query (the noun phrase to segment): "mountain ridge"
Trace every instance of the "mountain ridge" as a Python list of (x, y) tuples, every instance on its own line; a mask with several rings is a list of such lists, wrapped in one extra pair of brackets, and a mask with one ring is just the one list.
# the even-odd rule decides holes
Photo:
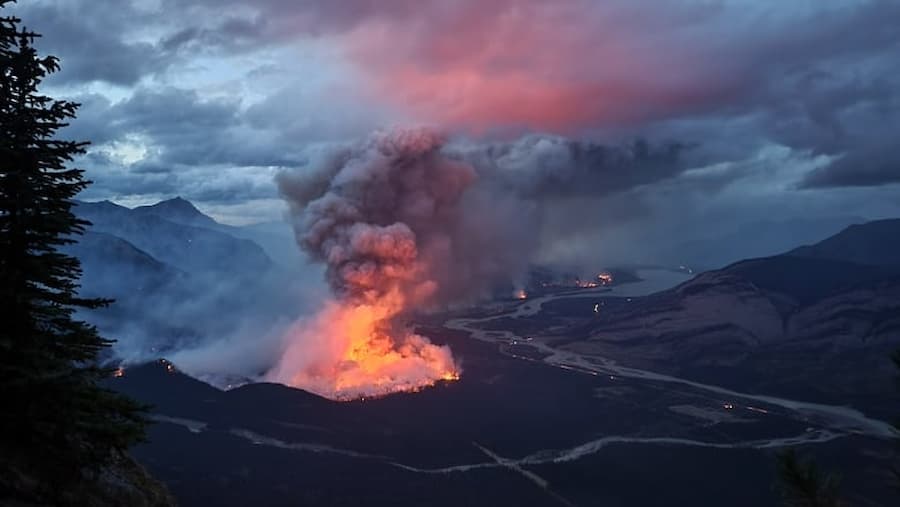
[[(565, 325), (552, 329), (562, 349), (585, 355), (612, 358), (622, 363), (704, 381), (727, 378), (733, 388), (756, 392), (790, 395), (838, 404), (853, 403), (876, 413), (889, 413), (884, 401), (892, 396), (894, 370), (889, 354), (900, 345), (900, 271), (892, 262), (900, 252), (891, 249), (896, 236), (889, 234), (900, 226), (900, 219), (854, 225), (818, 243), (770, 257), (743, 260), (717, 270), (708, 271), (666, 291), (605, 306), (607, 310), (597, 315), (567, 310), (563, 303), (558, 304), (567, 315), (576, 315)], [(848, 231), (866, 247), (846, 250)], [(548, 318), (539, 316), (527, 325), (537, 325)]]
[(840, 260), (862, 264), (887, 267), (900, 269), (900, 218), (869, 221), (863, 224), (854, 224), (844, 229), (838, 233), (815, 244), (802, 246), (794, 249), (784, 254), (798, 257)]
[(201, 212), (194, 204), (180, 196), (158, 202), (151, 205), (139, 206), (132, 209), (133, 213), (155, 215), (167, 220), (184, 225), (212, 228), (217, 228), (223, 226), (213, 218)]
[[(229, 271), (238, 275), (245, 272), (269, 269), (273, 263), (262, 248), (251, 240), (236, 238), (222, 231), (205, 227), (174, 222), (160, 216), (158, 209), (149, 211), (152, 207), (130, 209), (107, 202), (97, 203), (79, 202), (75, 210), (76, 215), (91, 222), (90, 231), (103, 232), (122, 238), (155, 258), (184, 270), (202, 271), (213, 270)], [(216, 223), (212, 218), (200, 214), (212, 223)]]

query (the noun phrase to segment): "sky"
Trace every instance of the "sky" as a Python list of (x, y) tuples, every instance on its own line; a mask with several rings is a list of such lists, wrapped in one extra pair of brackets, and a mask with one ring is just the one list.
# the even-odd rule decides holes
[(900, 215), (900, 22), (900, 3), (895, 0), (602, 0), (383, 0), (23, 0), (9, 9), (44, 36), (37, 47), (60, 58), (62, 71), (46, 80), (43, 92), (82, 103), (79, 116), (63, 135), (93, 143), (87, 156), (77, 161), (94, 183), (81, 198), (139, 205), (179, 195), (225, 223), (244, 224), (279, 219), (285, 208), (273, 179), (284, 170), (302, 170), (337, 147), (362, 140), (378, 129), (425, 125), (448, 135), (453, 150), (524, 183), (516, 186), (546, 204), (541, 227), (572, 232), (571, 241), (592, 241), (583, 227), (572, 227), (572, 216), (594, 220), (607, 236), (626, 238), (634, 230), (690, 231), (698, 221), (732, 224), (740, 221), (841, 216), (875, 218)]

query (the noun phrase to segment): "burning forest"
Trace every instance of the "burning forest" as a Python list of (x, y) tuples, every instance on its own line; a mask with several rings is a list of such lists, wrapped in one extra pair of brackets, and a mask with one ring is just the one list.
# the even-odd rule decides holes
[(316, 262), (324, 263), (332, 296), (314, 316), (300, 319), (287, 332), (283, 354), (266, 378), (335, 399), (352, 399), (420, 389), (439, 382), (458, 379), (462, 369), (447, 346), (438, 346), (412, 331), (407, 322), (411, 315), (478, 296), (489, 289), (491, 283), (522, 267), (511, 253), (515, 239), (502, 203), (495, 203), (490, 218), (483, 212), (489, 203), (477, 187), (479, 176), (473, 165), (443, 153), (443, 136), (428, 130), (399, 130), (375, 135), (360, 146), (341, 151), (314, 169), (285, 173), (278, 178), (280, 191), (289, 204), (298, 245)]

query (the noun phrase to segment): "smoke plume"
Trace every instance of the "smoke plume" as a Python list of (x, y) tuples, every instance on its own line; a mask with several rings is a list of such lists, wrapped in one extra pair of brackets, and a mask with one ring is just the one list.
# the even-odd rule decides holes
[(427, 129), (380, 132), (361, 145), (342, 151), (310, 171), (283, 173), (278, 180), (280, 191), (290, 206), (299, 245), (314, 260), (324, 264), (333, 297), (317, 315), (300, 321), (289, 331), (284, 356), (269, 374), (269, 378), (335, 398), (348, 398), (421, 388), (440, 379), (455, 379), (460, 370), (447, 347), (439, 347), (404, 327), (404, 320), (411, 312), (427, 310), (487, 294), (498, 281), (508, 280), (527, 266), (528, 257), (522, 254), (521, 245), (530, 241), (525, 227), (515, 225), (523, 211), (515, 201), (505, 200), (478, 188), (479, 175), (473, 166), (444, 152), (444, 137)]

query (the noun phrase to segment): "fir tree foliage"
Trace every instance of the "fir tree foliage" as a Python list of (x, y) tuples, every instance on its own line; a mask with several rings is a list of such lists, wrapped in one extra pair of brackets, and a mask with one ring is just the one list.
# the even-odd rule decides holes
[[(80, 298), (77, 291), (81, 270), (79, 260), (60, 251), (60, 247), (75, 242), (89, 224), (73, 215), (73, 198), (89, 184), (81, 170), (69, 167), (76, 156), (83, 154), (87, 143), (57, 139), (56, 133), (75, 117), (78, 104), (41, 95), (38, 90), (45, 77), (59, 70), (58, 60), (51, 56), (41, 57), (32, 45), (39, 35), (20, 27), (22, 21), (9, 15), (0, 17), (0, 203), (0, 330), (0, 453), (24, 452), (33, 457), (51, 456), (61, 469), (73, 470), (77, 466), (101, 464), (114, 450), (120, 450), (143, 438), (143, 407), (120, 395), (97, 385), (111, 371), (98, 365), (98, 355), (112, 343), (99, 335), (96, 328), (76, 318), (77, 309), (94, 309), (110, 304), (109, 300)], [(0, 0), (0, 11), (8, 4), (15, 0)]]
[(813, 461), (800, 458), (794, 449), (788, 449), (778, 454), (777, 460), (778, 470), (780, 481), (780, 491), (784, 507), (839, 507), (844, 505), (840, 499), (839, 492), (840, 480), (838, 476), (821, 472)]

